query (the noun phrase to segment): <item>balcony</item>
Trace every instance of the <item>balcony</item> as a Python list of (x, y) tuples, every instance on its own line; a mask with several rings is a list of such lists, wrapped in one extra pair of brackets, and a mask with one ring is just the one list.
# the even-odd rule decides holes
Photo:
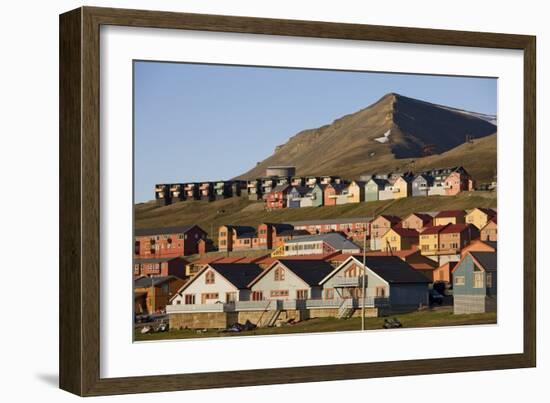
[(333, 281), (334, 287), (336, 288), (340, 288), (361, 287), (362, 285), (362, 277), (360, 276), (358, 277), (335, 277)]

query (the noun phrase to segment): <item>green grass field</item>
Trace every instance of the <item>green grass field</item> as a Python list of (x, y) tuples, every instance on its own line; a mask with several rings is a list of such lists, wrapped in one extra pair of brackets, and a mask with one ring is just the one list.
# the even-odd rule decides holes
[[(250, 331), (245, 331), (238, 333), (221, 332), (210, 328), (206, 332), (194, 330), (172, 330), (163, 333), (143, 334), (135, 331), (135, 341), (148, 341), (174, 339), (205, 338), (219, 337), (248, 336), (306, 333), (335, 332), (361, 330), (361, 318), (342, 319), (330, 318), (318, 318), (306, 320), (292, 325), (286, 325), (281, 327), (261, 328)], [(433, 310), (427, 310), (404, 314), (389, 316), (397, 318), (402, 324), (404, 328), (414, 328), (488, 324), (496, 324), (496, 312), (478, 314), (454, 315), (449, 307)], [(366, 318), (366, 328), (369, 330), (382, 329), (385, 318)]]
[(383, 213), (397, 215), (403, 217), (413, 212), (425, 212), (458, 209), (471, 209), (477, 207), (488, 207), (495, 208), (497, 203), (496, 192), (465, 192), (455, 196), (412, 197), (403, 199), (349, 204), (337, 206), (330, 206), (289, 209), (282, 209), (274, 211), (265, 211), (263, 203), (237, 197), (212, 202), (192, 201), (181, 202), (166, 206), (157, 206), (154, 201), (137, 204), (135, 208), (135, 228), (148, 228), (181, 225), (196, 224), (203, 228), (216, 243), (218, 226), (226, 224), (256, 226), (263, 222), (286, 222), (316, 219), (369, 217)]

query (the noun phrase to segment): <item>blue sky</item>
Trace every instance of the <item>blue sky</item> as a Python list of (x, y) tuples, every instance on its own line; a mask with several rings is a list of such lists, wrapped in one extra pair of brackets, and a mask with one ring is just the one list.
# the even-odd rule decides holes
[(153, 188), (155, 183), (174, 183), (191, 181), (228, 179), (246, 171), (273, 152), (275, 146), (281, 144), (299, 131), (331, 123), (335, 119), (368, 106), (387, 93), (392, 92), (431, 102), (483, 113), (496, 114), (497, 102), (497, 79), (358, 72), (293, 69), (152, 62), (134, 62), (135, 146), (135, 200), (139, 202), (154, 199)]

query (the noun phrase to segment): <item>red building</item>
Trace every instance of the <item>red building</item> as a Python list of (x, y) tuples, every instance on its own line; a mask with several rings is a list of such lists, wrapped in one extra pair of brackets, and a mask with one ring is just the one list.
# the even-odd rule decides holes
[(136, 257), (145, 258), (157, 258), (185, 256), (195, 254), (199, 252), (198, 244), (201, 239), (207, 240), (207, 233), (198, 226), (194, 225), (159, 228), (153, 228), (137, 229), (134, 231), (135, 241), (135, 246), (134, 253)]
[(138, 258), (134, 259), (134, 268), (133, 273), (134, 277), (140, 277), (144, 276), (148, 277), (153, 276), (174, 276), (182, 279), (186, 279), (186, 266), (188, 263), (186, 260), (179, 257), (166, 257), (164, 258)]
[(286, 208), (288, 204), (287, 196), (290, 190), (291, 190), (291, 186), (287, 185), (283, 185), (277, 186), (271, 190), (272, 191), (267, 194), (266, 199), (266, 209), (270, 210), (277, 209)]
[(337, 204), (337, 196), (342, 194), (342, 192), (346, 189), (346, 185), (339, 183), (330, 183), (325, 186), (324, 193), (324, 206), (333, 206)]

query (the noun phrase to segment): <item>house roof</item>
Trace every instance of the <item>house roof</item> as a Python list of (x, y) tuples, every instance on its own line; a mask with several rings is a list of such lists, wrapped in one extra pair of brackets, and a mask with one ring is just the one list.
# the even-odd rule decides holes
[(366, 266), (386, 281), (390, 283), (426, 283), (430, 281), (425, 276), (418, 272), (409, 264), (396, 256), (375, 256), (367, 258)]
[(334, 267), (329, 263), (323, 260), (280, 259), (278, 261), (299, 277), (310, 286), (318, 285), (321, 280), (334, 270)]
[(290, 229), (288, 230), (286, 230), (279, 233), (278, 236), (284, 237), (285, 236), (306, 236), (311, 234), (306, 230), (302, 230)]
[(371, 178), (365, 183), (367, 184), (372, 181), (373, 182), (377, 185), (379, 189), (383, 189), (384, 187), (388, 182), (388, 180), (387, 179), (377, 178)]
[(489, 271), (497, 271), (497, 252), (469, 252), (470, 254), (484, 270)]
[(134, 258), (133, 260), (134, 264), (139, 264), (156, 263), (160, 263), (174, 260), (178, 259), (184, 261), (186, 260), (180, 257), (165, 257), (163, 258)]
[(187, 232), (194, 227), (201, 228), (195, 225), (185, 225), (181, 226), (162, 227), (156, 228), (143, 228), (134, 230), (134, 236), (140, 236), (161, 235), (172, 234), (183, 233)]
[(331, 184), (327, 184), (325, 190), (329, 188), (330, 187), (334, 189), (337, 193), (340, 193), (348, 187), (348, 185), (341, 183), (329, 183)]
[(301, 196), (305, 195), (310, 189), (304, 186), (292, 186), (290, 192), (294, 192), (299, 194)]
[(238, 239), (255, 237), (256, 235), (256, 228), (251, 226), (244, 226), (230, 225), (226, 225), (224, 226), (228, 228), (228, 230), (234, 230)]
[(441, 231), (441, 233), (446, 233), (444, 234), (451, 233), (459, 233), (464, 231), (468, 229), (469, 228), (469, 224), (449, 224), (446, 226)]
[(420, 234), (421, 235), (426, 235), (437, 234), (439, 233), (449, 225), (450, 224), (445, 224), (447, 225), (441, 225), (429, 227), (423, 230)]
[(134, 288), (144, 288), (153, 286), (157, 286), (169, 281), (177, 280), (179, 278), (169, 275), (171, 276), (166, 276), (144, 277), (140, 277), (134, 280)]
[(464, 214), (466, 214), (464, 210), (449, 210), (445, 211), (441, 211), (434, 217), (437, 218), (456, 217), (461, 217), (466, 215)]
[(282, 185), (278, 185), (273, 188), (270, 193), (282, 192), (288, 189), (291, 186), (288, 184), (284, 184)]
[(412, 213), (403, 220), (405, 220), (412, 216), (415, 216), (422, 220), (423, 223), (431, 222), (433, 219), (434, 218), (430, 215), (426, 213)]
[(487, 216), (492, 217), (496, 216), (497, 212), (494, 210), (490, 208), (481, 208), (479, 207), (473, 210), (478, 210), (486, 214)]
[(293, 226), (291, 224), (283, 223), (269, 223), (267, 222), (262, 224), (270, 226), (273, 228), (274, 228), (277, 234), (284, 231), (291, 230), (293, 229)]
[(399, 226), (396, 226), (388, 230), (388, 232), (393, 230), (397, 234), (402, 237), (411, 238), (418, 238), (419, 236), (419, 232), (413, 229), (409, 229), (403, 228)]
[(251, 263), (213, 263), (209, 265), (238, 289), (243, 289), (257, 276), (263, 271), (257, 264)]
[[(388, 283), (400, 284), (407, 283), (411, 284), (420, 283), (427, 283), (431, 282), (427, 278), (408, 263), (395, 256), (371, 256), (367, 258), (366, 264), (367, 268), (374, 272), (378, 276)], [(340, 270), (342, 266), (346, 264), (351, 259), (353, 259), (362, 266), (362, 259), (358, 256), (351, 256), (321, 281), (323, 283)]]
[(393, 224), (397, 224), (397, 223), (401, 222), (401, 218), (397, 216), (391, 215), (387, 215), (384, 214), (380, 215), (373, 220), (374, 221), (381, 217), (389, 221)]
[(318, 235), (300, 236), (285, 242), (286, 244), (290, 244), (308, 242), (322, 241), (327, 243), (334, 248), (339, 250), (352, 249), (359, 249), (359, 246), (339, 233), (333, 232), (332, 233), (320, 234)]

